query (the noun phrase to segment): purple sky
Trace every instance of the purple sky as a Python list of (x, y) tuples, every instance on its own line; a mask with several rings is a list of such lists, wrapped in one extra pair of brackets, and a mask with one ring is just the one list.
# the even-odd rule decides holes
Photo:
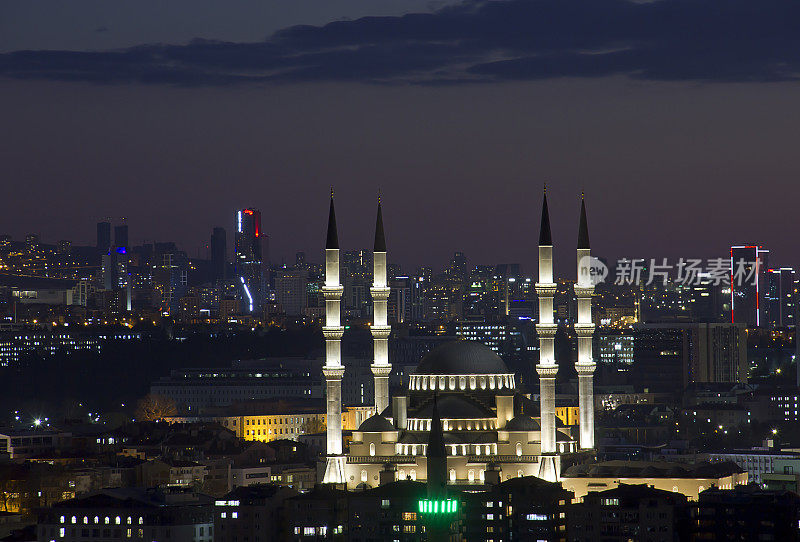
[[(105, 216), (128, 216), (132, 241), (175, 240), (194, 256), (217, 224), (232, 230), (234, 208), (247, 205), (261, 208), (275, 261), (292, 260), (297, 249), (318, 260), (322, 249), (329, 185), (334, 184), (342, 248), (369, 247), (373, 233), (375, 195), (382, 190), (390, 259), (407, 265), (443, 265), (455, 249), (466, 251), (471, 263), (519, 262), (533, 272), (542, 183), (547, 182), (560, 273), (569, 274), (574, 265), (580, 192), (585, 189), (593, 251), (606, 256), (706, 257), (725, 254), (731, 243), (757, 242), (772, 250), (770, 264), (800, 266), (796, 240), (799, 167), (797, 157), (799, 84), (791, 77), (764, 72), (765, 62), (710, 70), (708, 78), (695, 75), (702, 67), (681, 65), (682, 73), (670, 77), (670, 62), (647, 61), (654, 73), (643, 78), (618, 69), (618, 57), (598, 73), (572, 58), (556, 65), (570, 67), (569, 78), (528, 62), (486, 65), (486, 51), (479, 53), (481, 65), (462, 73), (457, 63), (469, 56), (475, 63), (473, 45), (449, 54), (446, 68), (429, 63), (444, 57), (440, 50), (421, 51), (393, 43), (376, 58), (392, 60), (381, 81), (373, 80), (374, 46), (360, 57), (325, 56), (321, 63), (282, 80), (231, 85), (230, 59), (211, 84), (206, 80), (139, 81), (106, 57), (101, 66), (86, 64), (73, 82), (64, 81), (64, 58), (49, 52), (42, 62), (0, 56), (4, 141), (0, 148), (4, 197), (0, 199), (0, 232), (19, 237), (36, 230), (46, 242), (68, 237), (78, 244), (94, 242), (94, 222)], [(286, 68), (285, 49), (309, 51), (323, 41), (325, 54), (355, 37), (363, 42), (372, 31), (368, 22), (351, 26), (293, 31), (279, 41), (280, 51), (240, 52), (229, 58), (261, 61), (267, 53)], [(64, 37), (42, 37), (42, 48), (102, 48), (87, 37), (84, 43)], [(34, 37), (18, 33), (1, 44), (4, 50), (36, 48)], [(204, 61), (203, 78), (212, 71), (211, 52), (190, 50), (192, 68)], [(477, 82), (449, 81), (418, 85), (421, 71), (426, 78), (491, 77)], [(227, 31), (217, 30), (198, 36), (237, 41), (235, 20)], [(120, 33), (112, 47), (129, 46), (136, 36), (135, 28)], [(324, 23), (328, 14), (307, 18), (284, 16), (287, 23)], [(175, 43), (185, 43), (187, 30), (173, 21)], [(154, 57), (135, 58), (137, 71)], [(254, 40), (249, 25), (240, 40)], [(504, 44), (505, 51), (530, 47)], [(225, 7), (205, 3), (206, 11)], [(350, 16), (365, 14), (348, 6)], [(94, 83), (99, 73), (110, 80)]]

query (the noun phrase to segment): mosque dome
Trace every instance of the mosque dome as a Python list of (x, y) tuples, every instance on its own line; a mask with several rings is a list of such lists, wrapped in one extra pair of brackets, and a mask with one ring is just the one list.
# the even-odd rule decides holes
[(423, 357), (414, 373), (423, 375), (440, 374), (454, 375), (463, 374), (508, 374), (509, 370), (501, 358), (489, 348), (483, 344), (475, 341), (461, 340), (444, 344), (436, 348)]
[(378, 414), (375, 414), (367, 419), (359, 425), (358, 431), (363, 432), (378, 432), (395, 431), (394, 426), (384, 417)]
[(505, 429), (508, 431), (538, 431), (541, 429), (539, 423), (531, 417), (524, 414), (519, 414), (510, 420), (506, 425)]

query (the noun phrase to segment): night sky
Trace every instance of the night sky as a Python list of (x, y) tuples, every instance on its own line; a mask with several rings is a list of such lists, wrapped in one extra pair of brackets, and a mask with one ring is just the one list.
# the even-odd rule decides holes
[(573, 270), (581, 190), (585, 190), (594, 253), (611, 257), (723, 257), (731, 243), (756, 242), (771, 250), (770, 264), (800, 266), (797, 237), (800, 166), (800, 4), (795, 1), (689, 0), (636, 3), (606, 0), (505, 0), (457, 3), (346, 1), (105, 1), (9, 0), (0, 5), (0, 95), (2, 105), (0, 231), (18, 238), (37, 231), (47, 243), (66, 238), (78, 244), (94, 244), (94, 223), (105, 216), (128, 217), (132, 242), (174, 240), (196, 257), (216, 224), (233, 231), (233, 209), (247, 205), (261, 208), (274, 262), (293, 261), (296, 249), (321, 260), (329, 187), (334, 184), (342, 249), (371, 246), (376, 194), (382, 192), (390, 261), (442, 266), (455, 249), (466, 252), (471, 264), (518, 261), (533, 273), (542, 185), (547, 181), (559, 275)]

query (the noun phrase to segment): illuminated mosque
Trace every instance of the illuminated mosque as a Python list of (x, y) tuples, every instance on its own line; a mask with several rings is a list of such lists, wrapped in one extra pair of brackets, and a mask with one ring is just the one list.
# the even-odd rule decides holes
[[(590, 250), (585, 204), (582, 200), (577, 248), (578, 271), (575, 292), (578, 302), (578, 322), (574, 325), (578, 340), (579, 418), (578, 435), (555, 415), (555, 379), (559, 367), (555, 359), (554, 339), (557, 328), (554, 318), (553, 248), (546, 194), (543, 201), (538, 252), (539, 268), (537, 287), (540, 321), (536, 326), (540, 344), (540, 360), (536, 368), (540, 381), (540, 402), (536, 404), (518, 390), (514, 375), (499, 356), (480, 342), (462, 340), (444, 344), (424, 356), (410, 379), (405, 393), (390, 398), (388, 381), (392, 366), (388, 357), (388, 340), (391, 329), (387, 320), (387, 257), (381, 206), (378, 202), (374, 250), (374, 280), (371, 292), (374, 305), (374, 321), (371, 327), (374, 344), (373, 371), (376, 413), (361, 424), (353, 434), (347, 454), (343, 448), (341, 420), (341, 381), (345, 369), (341, 361), (341, 339), (344, 329), (340, 320), (340, 304), (343, 288), (340, 283), (339, 246), (333, 199), (331, 195), (327, 236), (325, 284), (322, 290), (326, 305), (326, 319), (323, 330), (326, 341), (326, 361), (323, 370), (327, 386), (327, 451), (323, 482), (355, 488), (376, 486), (401, 479), (427, 481), (430, 461), (445, 469), (441, 475), (452, 485), (494, 483), (514, 477), (534, 476), (550, 481), (560, 481), (562, 470), (578, 452), (594, 450), (593, 372), (591, 307)], [(440, 435), (447, 458), (433, 459), (428, 449), (431, 435)], [(431, 429), (438, 419), (443, 431)]]

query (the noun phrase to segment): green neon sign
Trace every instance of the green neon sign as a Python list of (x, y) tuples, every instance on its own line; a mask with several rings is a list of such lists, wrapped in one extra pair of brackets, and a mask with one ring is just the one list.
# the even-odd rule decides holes
[(449, 499), (435, 500), (424, 499), (418, 501), (418, 509), (420, 514), (431, 514), (435, 515), (456, 513), (458, 509), (458, 500)]

